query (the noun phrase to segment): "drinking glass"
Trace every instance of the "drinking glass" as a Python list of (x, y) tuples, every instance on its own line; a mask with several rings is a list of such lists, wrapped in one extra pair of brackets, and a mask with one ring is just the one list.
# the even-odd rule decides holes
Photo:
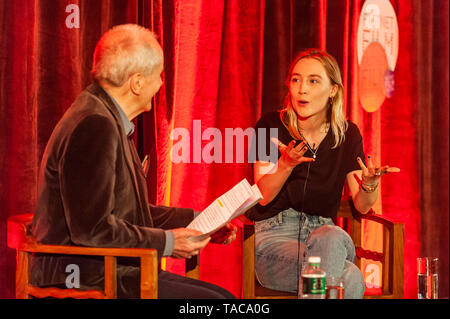
[(344, 283), (343, 278), (330, 276), (326, 278), (326, 299), (343, 299), (344, 291)]
[(418, 290), (417, 294), (419, 299), (438, 299), (438, 269), (439, 259), (431, 257), (418, 257), (417, 260), (417, 270), (418, 286)]

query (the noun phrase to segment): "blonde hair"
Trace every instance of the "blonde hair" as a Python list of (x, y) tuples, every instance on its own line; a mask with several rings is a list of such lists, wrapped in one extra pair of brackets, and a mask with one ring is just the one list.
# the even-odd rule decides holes
[(116, 26), (104, 33), (98, 42), (94, 52), (91, 73), (95, 80), (104, 80), (115, 86), (121, 86), (134, 73), (141, 73), (145, 76), (150, 75), (156, 67), (163, 63), (163, 57), (161, 48), (153, 32), (141, 26), (134, 24), (126, 24)]
[[(327, 123), (329, 123), (335, 139), (334, 148), (338, 147), (345, 139), (345, 134), (348, 124), (343, 111), (344, 95), (344, 90), (339, 67), (334, 57), (327, 53), (327, 52), (316, 49), (308, 49), (299, 53), (290, 65), (287, 82), (288, 86), (292, 72), (295, 66), (301, 59), (310, 58), (317, 60), (323, 65), (332, 85), (338, 85), (338, 90), (335, 96), (329, 100), (329, 107), (327, 111)], [(299, 131), (297, 115), (292, 105), (290, 94), (289, 91), (284, 100), (284, 107), (280, 111), (280, 118), (292, 137), (296, 139), (301, 139)]]

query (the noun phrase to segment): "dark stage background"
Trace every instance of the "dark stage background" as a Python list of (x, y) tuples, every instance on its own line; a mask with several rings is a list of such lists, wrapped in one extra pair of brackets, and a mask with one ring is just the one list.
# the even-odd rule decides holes
[[(252, 181), (249, 163), (171, 163), (169, 153), (172, 142), (169, 137), (172, 128), (183, 127), (193, 131), (193, 120), (201, 120), (201, 130), (214, 126), (223, 133), (225, 128), (252, 127), (261, 114), (279, 108), (286, 92), (285, 79), (289, 62), (300, 49), (308, 47), (326, 48), (340, 63), (346, 88), (346, 108), (349, 119), (357, 123), (363, 133), (366, 154), (371, 154), (382, 164), (401, 167), (401, 174), (384, 176), (378, 212), (405, 223), (405, 298), (415, 298), (416, 284), (415, 258), (419, 256), (438, 256), (441, 260), (440, 295), (448, 297), (449, 214), (448, 199), (448, 0), (390, 0), (397, 15), (399, 31), (399, 52), (395, 75), (395, 92), (376, 112), (366, 113), (359, 103), (356, 81), (358, 72), (355, 39), (362, 0), (286, 0), (282, 1), (272, 0), (128, 0), (0, 0), (0, 298), (14, 298), (15, 252), (6, 247), (6, 221), (9, 216), (33, 211), (36, 199), (38, 167), (45, 145), (56, 123), (75, 98), (90, 82), (89, 73), (94, 47), (101, 34), (114, 25), (125, 23), (138, 23), (154, 30), (158, 35), (165, 54), (164, 85), (156, 97), (153, 110), (137, 119), (136, 143), (140, 154), (151, 154), (151, 170), (148, 180), (150, 196), (156, 203), (202, 210), (214, 199), (245, 177)], [(221, 285), (239, 296), (241, 286), (240, 245), (236, 240), (232, 245), (225, 247), (210, 244), (201, 254), (201, 279)], [(77, 3), (80, 10), (80, 28), (68, 28), (66, 6)], [(165, 268), (177, 272), (183, 272), (180, 260), (167, 259)], [(378, 231), (367, 226), (369, 237), (364, 237), (368, 244), (377, 245)]]

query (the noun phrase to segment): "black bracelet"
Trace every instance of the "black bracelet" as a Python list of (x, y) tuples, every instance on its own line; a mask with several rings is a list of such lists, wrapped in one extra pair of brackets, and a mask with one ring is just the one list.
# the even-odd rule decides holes
[(377, 189), (378, 183), (374, 186), (370, 187), (366, 185), (364, 188), (363, 183), (362, 181), (360, 184), (361, 189), (365, 192), (367, 193), (371, 193), (375, 191)]

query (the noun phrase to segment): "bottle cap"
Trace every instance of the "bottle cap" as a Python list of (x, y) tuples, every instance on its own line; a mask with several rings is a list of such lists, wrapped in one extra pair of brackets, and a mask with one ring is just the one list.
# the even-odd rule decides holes
[(321, 262), (321, 258), (318, 256), (312, 256), (308, 258), (308, 262), (311, 263), (319, 263)]

